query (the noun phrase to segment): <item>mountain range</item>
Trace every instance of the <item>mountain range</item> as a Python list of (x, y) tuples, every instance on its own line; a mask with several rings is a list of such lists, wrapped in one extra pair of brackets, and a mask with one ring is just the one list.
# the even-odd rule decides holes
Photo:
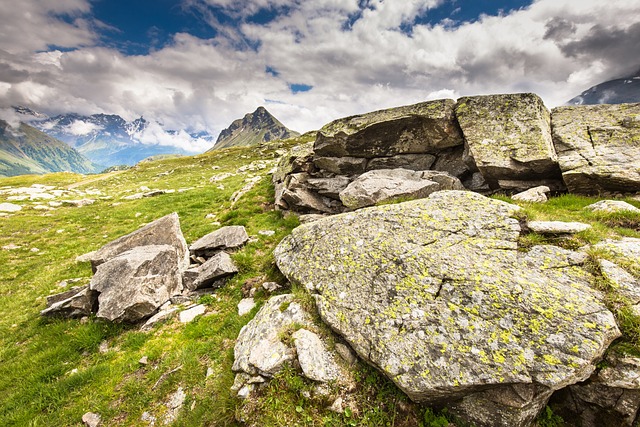
[[(87, 116), (71, 113), (50, 117), (27, 108), (16, 106), (15, 111), (24, 116), (24, 120), (34, 127), (66, 143), (95, 163), (108, 167), (118, 165), (133, 165), (148, 157), (166, 154), (195, 154), (176, 146), (142, 142), (145, 133), (151, 125), (157, 125), (159, 130), (162, 126), (155, 122), (150, 122), (141, 117), (129, 122), (117, 115), (109, 114), (96, 114)], [(190, 134), (189, 138), (202, 139), (213, 142), (213, 137), (204, 131), (196, 134)], [(169, 137), (175, 136), (184, 131), (162, 130), (165, 135)]]
[(300, 134), (287, 128), (277, 119), (267, 111), (264, 107), (260, 106), (252, 113), (246, 114), (242, 119), (238, 119), (232, 122), (230, 126), (221, 132), (213, 148), (208, 151), (236, 146), (244, 146), (255, 145), (261, 142), (266, 142), (274, 140), (283, 139), (299, 136)]
[(628, 103), (633, 103), (640, 102), (640, 69), (637, 72), (629, 76), (610, 80), (596, 85), (586, 90), (579, 95), (568, 101), (567, 105), (613, 104)]
[(67, 144), (22, 122), (17, 130), (13, 128), (5, 121), (0, 120), (0, 176), (11, 176), (27, 174), (40, 174), (55, 172), (67, 171), (86, 174), (99, 172), (103, 168), (91, 161)]

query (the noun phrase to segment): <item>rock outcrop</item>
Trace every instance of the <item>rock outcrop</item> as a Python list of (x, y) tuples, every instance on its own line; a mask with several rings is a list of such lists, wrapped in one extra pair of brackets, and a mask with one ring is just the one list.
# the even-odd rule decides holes
[(601, 295), (589, 287), (593, 278), (581, 266), (587, 255), (549, 246), (538, 246), (526, 253), (517, 250), (517, 240), (521, 230), (518, 221), (513, 216), (519, 207), (469, 192), (442, 191), (421, 200), (371, 208), (326, 218), (298, 227), (276, 247), (275, 256), (279, 268), (292, 281), (303, 285), (314, 295), (321, 318), (348, 342), (360, 356), (385, 374), (415, 401), (444, 404), (459, 416), (478, 425), (507, 426), (529, 425), (554, 391), (588, 378), (610, 343), (620, 335), (613, 315), (603, 304)]
[(247, 242), (249, 238), (244, 226), (226, 226), (204, 236), (189, 246), (189, 250), (193, 255), (210, 257), (223, 250), (234, 249), (239, 248)]
[(74, 287), (68, 291), (47, 297), (46, 308), (40, 312), (41, 316), (71, 318), (79, 318), (84, 316), (88, 316), (97, 311), (98, 293), (92, 290), (90, 290), (88, 285), (80, 287)]
[(555, 108), (552, 113), (552, 127), (553, 137), (563, 178), (570, 192), (592, 194), (604, 191), (638, 191), (640, 187), (640, 117), (640, 104), (622, 104), (618, 105), (588, 105)]

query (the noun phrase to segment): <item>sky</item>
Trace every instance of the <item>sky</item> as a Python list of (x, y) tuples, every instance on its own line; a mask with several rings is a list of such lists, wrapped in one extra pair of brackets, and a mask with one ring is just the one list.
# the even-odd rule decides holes
[[(235, 120), (263, 105), (289, 128), (302, 132), (313, 130), (339, 117), (435, 99), (495, 93), (536, 92), (550, 108), (562, 104), (591, 86), (610, 79), (634, 74), (640, 67), (640, 0), (190, 0), (20, 0), (0, 9), (0, 111), (14, 105), (23, 105), (50, 115), (73, 112), (87, 115), (99, 113), (117, 114), (130, 121), (142, 115), (168, 129), (217, 134)], [(182, 137), (174, 140), (160, 131), (165, 143), (200, 152), (206, 149), (204, 142)]]

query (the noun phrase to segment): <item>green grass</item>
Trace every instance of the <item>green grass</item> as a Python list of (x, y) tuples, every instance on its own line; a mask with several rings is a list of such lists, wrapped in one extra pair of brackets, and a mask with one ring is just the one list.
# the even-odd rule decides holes
[[(181, 386), (187, 394), (185, 405), (173, 426), (237, 426), (236, 417), (244, 417), (264, 425), (350, 425), (383, 426), (444, 425), (453, 423), (447, 415), (410, 402), (403, 393), (371, 367), (361, 364), (356, 367), (351, 385), (330, 384), (331, 396), (350, 396), (343, 413), (329, 411), (330, 399), (315, 392), (314, 384), (300, 377), (292, 367), (283, 371), (260, 392), (255, 402), (241, 402), (229, 391), (235, 377), (231, 371), (235, 338), (252, 316), (238, 317), (236, 307), (249, 283), (259, 285), (264, 281), (274, 281), (286, 286), (282, 292), (293, 292), (297, 301), (315, 313), (313, 298), (300, 286), (289, 287), (273, 261), (273, 248), (299, 224), (295, 216), (285, 216), (273, 209), (273, 188), (265, 171), (238, 173), (238, 168), (257, 160), (276, 160), (276, 151), (307, 140), (303, 138), (245, 149), (231, 148), (193, 157), (168, 158), (142, 163), (129, 170), (94, 176), (61, 173), (38, 176), (22, 176), (0, 179), (0, 188), (43, 184), (79, 190), (95, 189), (110, 197), (83, 208), (61, 207), (51, 211), (34, 210), (32, 201), (19, 202), (24, 208), (18, 213), (0, 219), (0, 247), (15, 243), (22, 248), (0, 252), (0, 426), (80, 426), (83, 412), (99, 412), (105, 426), (142, 426), (141, 416), (146, 410), (159, 418), (156, 424), (161, 426), (167, 398)], [(206, 304), (209, 312), (186, 325), (170, 319), (144, 334), (132, 326), (116, 325), (96, 319), (74, 320), (41, 319), (39, 313), (45, 306), (45, 296), (68, 289), (57, 286), (63, 279), (82, 278), (78, 285), (90, 281), (91, 267), (74, 259), (175, 210), (179, 214), (184, 237), (191, 242), (223, 225), (244, 225), (253, 238), (245, 247), (231, 255), (241, 271), (213, 295), (201, 297), (200, 302)], [(560, 242), (572, 247), (604, 238), (625, 235), (640, 237), (635, 216), (604, 215), (585, 212), (581, 208), (597, 199), (563, 195), (544, 205), (523, 204), (524, 216), (535, 219), (577, 220), (593, 224), (593, 231), (578, 235), (573, 242)], [(635, 331), (640, 331), (637, 320), (622, 309), (618, 313), (627, 325), (627, 347), (636, 348)], [(190, 189), (137, 200), (126, 200), (122, 197), (140, 192), (143, 186), (153, 189)], [(231, 196), (245, 185), (245, 179), (258, 174), (265, 176), (232, 207)], [(529, 235), (522, 240), (523, 246), (550, 242), (542, 236)], [(333, 333), (319, 324), (317, 332), (326, 337), (330, 346), (334, 345)], [(256, 291), (257, 310), (267, 297), (265, 291)], [(235, 174), (213, 184), (210, 177), (224, 173)], [(260, 230), (275, 230), (274, 236), (259, 235)], [(138, 363), (142, 356), (148, 357), (148, 365)], [(213, 369), (213, 375), (206, 377), (207, 368)]]

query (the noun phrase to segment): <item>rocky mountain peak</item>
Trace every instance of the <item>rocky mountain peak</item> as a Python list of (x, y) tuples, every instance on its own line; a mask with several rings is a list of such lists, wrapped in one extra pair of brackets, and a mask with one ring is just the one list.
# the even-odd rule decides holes
[(225, 148), (235, 146), (247, 146), (269, 141), (280, 139), (284, 139), (300, 135), (296, 132), (292, 131), (286, 127), (263, 106), (259, 106), (253, 113), (246, 114), (242, 119), (238, 119), (232, 122), (230, 126), (221, 132), (213, 149)]

